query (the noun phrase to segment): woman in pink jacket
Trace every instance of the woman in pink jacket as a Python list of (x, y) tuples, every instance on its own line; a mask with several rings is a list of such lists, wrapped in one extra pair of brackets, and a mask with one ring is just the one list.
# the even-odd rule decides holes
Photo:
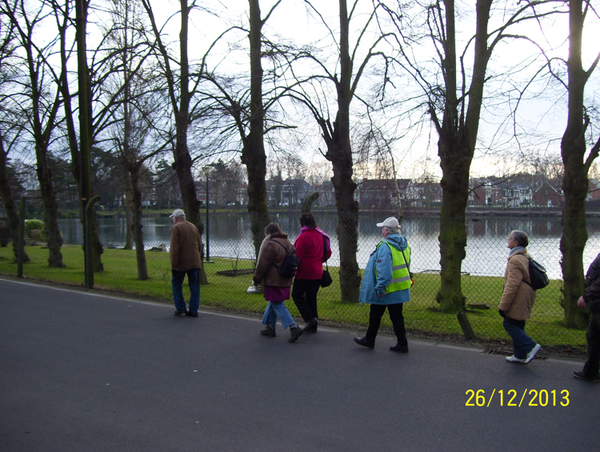
[(317, 227), (314, 216), (310, 213), (303, 213), (300, 218), (301, 231), (294, 244), (299, 261), (298, 269), (295, 276), (292, 293), (292, 297), (306, 324), (304, 329), (305, 333), (316, 333), (318, 322), (317, 295), (323, 273), (323, 263), (331, 256), (330, 239), (328, 235)]

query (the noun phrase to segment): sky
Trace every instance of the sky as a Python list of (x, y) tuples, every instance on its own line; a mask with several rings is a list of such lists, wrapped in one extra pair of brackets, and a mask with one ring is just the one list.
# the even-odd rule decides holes
[[(514, 99), (507, 103), (505, 91), (521, 84), (525, 74), (530, 74), (538, 68), (534, 65), (486, 89), (489, 99), (485, 102), (480, 128), (478, 149), (472, 167), (473, 176), (500, 175), (517, 171), (522, 167), (521, 155), (534, 151), (546, 155), (559, 156), (560, 139), (566, 125), (566, 91), (555, 81), (547, 80), (548, 84), (533, 85), (520, 102), (516, 117), (520, 136), (518, 140), (510, 139), (514, 127), (507, 107), (516, 105)], [(399, 177), (418, 178), (427, 173), (437, 178), (441, 176), (437, 154), (437, 135), (422, 108), (414, 112), (409, 123), (406, 119), (396, 123), (397, 131), (393, 154)], [(328, 37), (327, 31), (307, 10), (301, 0), (282, 0), (263, 30), (267, 38), (283, 42), (288, 40), (300, 43), (323, 43)], [(190, 52), (202, 54), (215, 37), (231, 23), (247, 26), (248, 0), (199, 1), (200, 6), (207, 5), (215, 14), (196, 12), (191, 15)], [(498, 73), (517, 62), (532, 60), (541, 53), (536, 46), (522, 42), (499, 46), (490, 64), (490, 74)], [(556, 58), (566, 58), (568, 27), (567, 16), (555, 18), (551, 27), (540, 33), (535, 26), (528, 26), (526, 31), (546, 47), (556, 48), (551, 55)], [(315, 166), (321, 170), (329, 165), (319, 153), (324, 147), (317, 126), (309, 121), (302, 124), (306, 141), (297, 151), (307, 164)], [(587, 26), (584, 41), (584, 61), (589, 65), (599, 48), (600, 36), (600, 21), (594, 19), (595, 26)], [(472, 2), (460, 2), (459, 30), (466, 41), (474, 28), (471, 18)], [(333, 31), (338, 27), (337, 11), (338, 1), (314, 1)], [(160, 20), (165, 20), (177, 11), (179, 2), (174, 0), (151, 0)], [(237, 58), (220, 61), (219, 66), (222, 70), (247, 71), (248, 61), (240, 51)], [(391, 93), (399, 98), (414, 95), (418, 91), (404, 79), (397, 78)], [(589, 97), (600, 103), (600, 76), (598, 69), (590, 82)], [(371, 7), (370, 0), (360, 0), (357, 9), (357, 21), (360, 22)], [(246, 45), (246, 38), (240, 33), (232, 33), (226, 47)], [(168, 29), (172, 38), (176, 39), (179, 29), (179, 19), (174, 16)], [(275, 1), (261, 1), (261, 11), (264, 18)], [(494, 11), (492, 25), (506, 19), (506, 12)], [(387, 121), (392, 125), (395, 114), (390, 112)], [(464, 60), (468, 65), (472, 54), (467, 52)], [(291, 148), (297, 146), (290, 139)], [(519, 32), (526, 32), (522, 26)]]

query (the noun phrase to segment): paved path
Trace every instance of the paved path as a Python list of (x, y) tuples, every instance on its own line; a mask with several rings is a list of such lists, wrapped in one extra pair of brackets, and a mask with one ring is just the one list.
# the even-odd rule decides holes
[[(485, 354), (473, 348), (455, 347), (414, 340), (407, 355), (391, 353), (392, 337), (381, 336), (374, 351), (353, 344), (353, 332), (322, 328), (317, 335), (304, 335), (294, 344), (287, 343), (288, 333), (278, 326), (278, 338), (261, 337), (259, 320), (204, 312), (198, 318), (174, 317), (170, 306), (0, 279), (0, 452), (131, 451), (361, 451), (597, 451), (600, 404), (600, 385), (574, 380), (570, 372), (581, 368), (581, 363), (563, 360), (535, 360), (527, 366), (507, 363), (502, 356)], [(494, 391), (489, 407), (466, 406), (469, 390), (485, 390), (485, 405)], [(531, 390), (541, 391), (544, 407), (528, 405), (540, 401)], [(522, 405), (510, 408), (511, 389), (517, 391), (513, 403)]]

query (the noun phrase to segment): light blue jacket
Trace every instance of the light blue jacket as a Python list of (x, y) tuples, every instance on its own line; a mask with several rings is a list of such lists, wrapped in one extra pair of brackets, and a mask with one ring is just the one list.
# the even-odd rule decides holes
[[(386, 294), (384, 289), (391, 283), (392, 277), (392, 254), (390, 248), (385, 245), (381, 245), (371, 255), (367, 264), (364, 275), (359, 296), (359, 303), (376, 304), (381, 304), (385, 305), (403, 303), (410, 300), (410, 289), (403, 290), (392, 292)], [(400, 251), (407, 249), (408, 244), (406, 238), (399, 234), (390, 234), (383, 240)], [(385, 297), (380, 297), (379, 294), (385, 294)]]

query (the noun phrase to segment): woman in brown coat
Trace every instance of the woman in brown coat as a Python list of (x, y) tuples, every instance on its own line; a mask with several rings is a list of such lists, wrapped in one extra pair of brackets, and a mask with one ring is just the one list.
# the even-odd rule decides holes
[(525, 321), (530, 318), (536, 294), (530, 285), (529, 264), (529, 256), (526, 249), (528, 242), (528, 235), (522, 231), (516, 230), (511, 232), (508, 239), (508, 247), (510, 252), (506, 269), (504, 287), (501, 301), (499, 307), (499, 313), (504, 318), (503, 326), (513, 340), (514, 355), (506, 358), (507, 361), (528, 364), (542, 347), (533, 341), (525, 332)]
[(267, 327), (260, 334), (269, 337), (276, 337), (276, 323), (278, 317), (284, 328), (290, 327), (290, 337), (289, 342), (295, 342), (304, 332), (296, 323), (285, 305), (285, 300), (290, 299), (290, 288), (293, 278), (287, 278), (281, 275), (278, 269), (283, 263), (288, 253), (294, 247), (277, 223), (270, 223), (265, 229), (265, 238), (260, 247), (258, 259), (253, 279), (254, 284), (257, 285), (263, 282), (263, 294), (268, 303), (261, 322)]

